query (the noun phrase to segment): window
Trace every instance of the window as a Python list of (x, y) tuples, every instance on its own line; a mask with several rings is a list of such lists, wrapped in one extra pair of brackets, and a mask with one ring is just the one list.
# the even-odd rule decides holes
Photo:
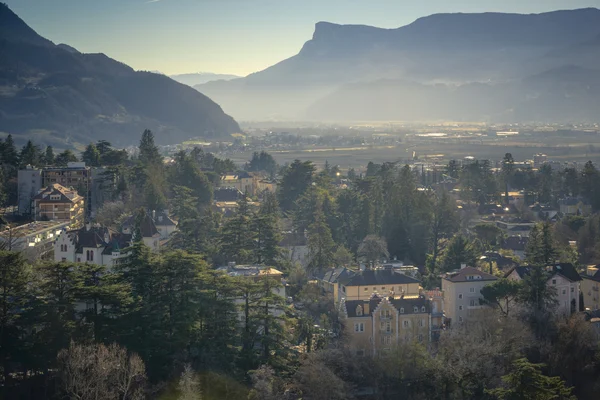
[(381, 288), (383, 292), (384, 290), (385, 292), (385, 286), (384, 286)]
[(423, 341), (423, 336), (424, 335), (420, 334), (418, 336), (418, 341), (421, 342)]
[(386, 327), (386, 332), (389, 332), (387, 333), (391, 332), (391, 323), (389, 322), (387, 322)]
[(394, 287), (392, 286), (390, 289), (390, 291), (394, 292), (392, 291), (394, 291)]
[(409, 322), (408, 320), (404, 320), (403, 322), (403, 326), (404, 328), (408, 328), (409, 326)]
[(461, 306), (463, 305), (459, 306), (459, 310), (463, 310), (463, 306)]
[(475, 292), (475, 288), (471, 287), (470, 289), (470, 293), (474, 293)]
[(364, 323), (355, 323), (355, 332), (364, 332)]
[(461, 295), (460, 293), (458, 296), (459, 299), (462, 299), (463, 297), (462, 293)]
[(373, 287), (373, 292), (377, 292), (377, 288), (375, 287)]
[(364, 290), (366, 293), (368, 291), (368, 287), (365, 287)]
[(575, 292), (574, 291), (574, 287), (569, 288), (571, 289), (571, 293)]
[(556, 279), (553, 279), (552, 282), (553, 285), (556, 285)]
[(404, 312), (404, 308), (400, 308), (400, 313), (403, 314)]
[(562, 292), (563, 295), (567, 294), (566, 293), (566, 289), (563, 289)]
[(418, 321), (420, 322), (418, 323), (419, 327), (423, 327), (424, 325), (424, 320), (422, 319)]
[(362, 316), (363, 314), (363, 309), (361, 305), (358, 305), (356, 309), (356, 315), (358, 316)]
[(64, 257), (62, 257), (62, 261), (65, 262), (66, 262), (66, 258)]
[(459, 322), (463, 322), (463, 318), (461, 317), (459, 317)]
[(387, 335), (381, 337), (381, 343), (387, 345), (391, 344), (391, 336)]
[(470, 305), (471, 307), (475, 306), (475, 300), (470, 300)]
[(86, 253), (86, 261), (93, 261), (93, 258), (94, 254), (93, 250), (87, 250)]
[(414, 313), (418, 313), (418, 307), (414, 306), (416, 307), (413, 307), (413, 311)]
[(421, 311), (422, 312), (424, 312), (422, 313), (426, 312), (426, 307), (424, 306), (422, 306)]
[(346, 290), (345, 286), (342, 286), (342, 290), (345, 294)]

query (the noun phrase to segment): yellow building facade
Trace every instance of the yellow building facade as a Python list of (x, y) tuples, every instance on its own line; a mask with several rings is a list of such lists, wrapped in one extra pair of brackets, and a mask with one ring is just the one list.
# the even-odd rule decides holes
[(344, 337), (346, 344), (357, 356), (371, 356), (384, 355), (390, 352), (401, 343), (428, 343), (432, 340), (431, 319), (431, 301), (424, 295), (406, 296), (402, 298), (382, 297), (373, 294), (369, 299), (353, 300), (342, 300), (341, 308)]
[(600, 272), (597, 266), (588, 266), (586, 270), (586, 274), (581, 275), (582, 279), (581, 284), (581, 290), (583, 297), (584, 308), (594, 311), (600, 309)]

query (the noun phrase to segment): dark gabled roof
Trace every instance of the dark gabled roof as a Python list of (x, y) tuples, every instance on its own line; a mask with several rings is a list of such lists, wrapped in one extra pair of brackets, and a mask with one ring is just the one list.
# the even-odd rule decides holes
[(215, 189), (213, 194), (213, 198), (215, 202), (230, 202), (237, 201), (242, 198), (243, 194), (241, 191), (236, 188), (232, 187), (220, 187)]
[(124, 249), (130, 246), (132, 238), (132, 235), (126, 234), (115, 234), (105, 248), (102, 254), (111, 254), (114, 252), (119, 252)]
[[(600, 282), (600, 268), (595, 274), (591, 275), (588, 275), (586, 274), (580, 276), (584, 279), (594, 280), (592, 281)], [(600, 267), (600, 266), (596, 266), (596, 268)]]
[(144, 237), (152, 237), (157, 234), (159, 234), (158, 229), (157, 229), (155, 224), (151, 217), (147, 214), (146, 214), (140, 223), (140, 232), (143, 238)]
[[(466, 267), (459, 270), (453, 272), (447, 273), (444, 277), (444, 279), (456, 283), (461, 282), (484, 281), (493, 281), (499, 279), (495, 276), (487, 273), (472, 267)], [(474, 275), (481, 276), (481, 279), (468, 279), (468, 277)]]
[(111, 254), (114, 249), (119, 250), (128, 247), (131, 241), (131, 235), (123, 234), (109, 229), (105, 227), (83, 227), (79, 229), (67, 232), (71, 237), (76, 247), (76, 254), (83, 254), (83, 248), (103, 248), (102, 254)]
[[(383, 299), (384, 298), (374, 295), (368, 300), (345, 300), (346, 315), (350, 318), (359, 317), (368, 317), (373, 314)], [(411, 314), (415, 314), (414, 307), (417, 307), (418, 311), (417, 313), (422, 313), (422, 306), (426, 308), (426, 313), (430, 312), (431, 306), (431, 302), (423, 295), (417, 297), (401, 298), (388, 298), (387, 300), (399, 313), (402, 308), (404, 312), (400, 315)], [(355, 313), (359, 305), (364, 307), (368, 303), (369, 307), (369, 313), (359, 316)]]
[(98, 248), (106, 245), (105, 239), (105, 235), (109, 235), (107, 228), (97, 227), (92, 227), (88, 229), (87, 227), (83, 227), (77, 231), (77, 243), (78, 247)]
[(154, 214), (154, 221), (156, 225), (165, 226), (175, 226), (177, 225), (169, 216), (166, 211), (156, 211)]
[[(151, 215), (146, 212), (140, 224), (140, 232), (143, 237), (153, 237), (154, 235), (159, 233), (153, 220)], [(133, 228), (136, 223), (136, 216), (132, 215), (126, 219), (122, 224), (122, 228)]]
[(514, 271), (516, 272), (520, 279), (524, 279), (529, 273), (529, 267), (527, 266), (517, 266), (506, 272), (507, 273), (503, 276), (506, 278)]
[[(560, 275), (572, 282), (580, 281), (582, 278), (573, 265), (569, 263), (557, 263), (559, 264), (550, 265), (546, 267), (546, 271), (548, 272), (550, 277), (556, 275)], [(505, 277), (507, 277), (514, 271), (516, 271), (520, 278), (524, 279), (525, 276), (529, 275), (531, 266), (520, 266), (512, 269), (505, 274)]]
[(388, 285), (403, 284), (420, 283), (420, 281), (407, 275), (389, 270), (366, 270), (353, 276), (347, 281), (346, 286)]
[(558, 274), (564, 277), (573, 282), (581, 281), (582, 279), (576, 268), (572, 264), (568, 263), (559, 263), (561, 264), (556, 264), (552, 266), (554, 274)]
[(321, 280), (330, 283), (344, 282), (346, 281), (355, 275), (355, 272), (349, 270), (345, 267), (341, 267), (326, 271), (323, 275), (318, 278)]

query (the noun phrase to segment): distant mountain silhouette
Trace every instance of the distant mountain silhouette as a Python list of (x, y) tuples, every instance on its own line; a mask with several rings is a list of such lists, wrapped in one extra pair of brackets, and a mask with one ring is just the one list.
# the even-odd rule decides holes
[(172, 79), (176, 81), (189, 86), (193, 86), (213, 81), (222, 80), (230, 80), (240, 78), (240, 76), (233, 75), (227, 74), (219, 74), (213, 73), (203, 72), (201, 73), (193, 73), (172, 75), (168, 76)]
[(239, 130), (238, 124), (229, 116), (225, 114), (219, 105), (194, 89), (176, 82), (165, 76), (146, 72), (136, 72), (131, 68), (102, 54), (83, 54), (68, 45), (56, 45), (36, 33), (5, 5), (0, 2), (0, 132), (15, 134), (16, 138), (34, 138), (39, 142), (63, 147), (67, 144), (84, 144), (101, 139), (110, 140), (114, 145), (123, 146), (137, 143), (142, 131), (146, 128), (154, 130), (157, 143), (166, 144), (176, 143), (191, 137), (224, 137)]
[[(600, 63), (600, 10), (589, 8), (528, 15), (493, 13), (471, 14), (439, 14), (421, 18), (409, 25), (394, 30), (357, 25), (341, 25), (325, 22), (317, 22), (312, 39), (306, 42), (298, 54), (273, 66), (244, 78), (226, 82), (211, 82), (196, 87), (221, 104), (238, 119), (303, 118), (326, 120), (355, 119), (402, 119), (417, 120), (435, 118), (458, 119), (461, 115), (476, 120), (517, 119), (524, 120), (556, 120), (570, 115), (543, 110), (543, 105), (556, 106), (556, 99), (547, 96), (569, 96), (569, 104), (579, 104), (582, 111), (600, 106), (597, 96), (572, 87), (545, 80), (545, 88), (529, 85), (531, 80), (549, 70), (549, 77), (561, 80), (560, 67), (582, 68), (588, 76), (597, 76)], [(576, 112), (577, 116), (598, 120), (597, 113)], [(420, 107), (415, 99), (423, 99)], [(556, 92), (560, 86), (565, 92)], [(430, 98), (440, 94), (440, 99)]]

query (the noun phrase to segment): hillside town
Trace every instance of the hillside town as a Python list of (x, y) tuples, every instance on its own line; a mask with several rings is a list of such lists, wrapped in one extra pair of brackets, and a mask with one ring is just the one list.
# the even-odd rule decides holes
[[(38, 346), (31, 329), (41, 332), (59, 324), (64, 339), (44, 345), (61, 349), (67, 339), (117, 340), (142, 355), (150, 378), (166, 379), (173, 354), (219, 369), (237, 368), (220, 364), (209, 355), (212, 347), (231, 348), (234, 366), (278, 374), (279, 395), (299, 398), (295, 390), (310, 390), (297, 374), (318, 365), (329, 369), (327, 358), (339, 353), (345, 362), (360, 365), (372, 363), (377, 371), (399, 351), (428, 363), (455, 352), (457, 334), (475, 341), (480, 329), (500, 329), (485, 340), (502, 340), (504, 330), (521, 339), (509, 345), (508, 366), (469, 382), (469, 397), (492, 389), (518, 358), (512, 357), (535, 343), (566, 339), (553, 335), (572, 335), (582, 349), (560, 348), (555, 351), (595, 351), (600, 340), (600, 271), (598, 222), (600, 173), (592, 163), (555, 163), (545, 154), (533, 154), (530, 160), (514, 160), (509, 152), (497, 160), (482, 160), (472, 157), (431, 164), (416, 159), (406, 162), (369, 163), (364, 170), (343, 170), (335, 164), (317, 168), (308, 160), (279, 166), (267, 152), (256, 153), (243, 166), (196, 148), (163, 158), (151, 132), (144, 131), (137, 151), (129, 156), (105, 142), (90, 144), (80, 156), (43, 150), (30, 141), (19, 153), (9, 137), (1, 143), (2, 161), (16, 156), (16, 169), (4, 164), (1, 268), (13, 278), (11, 297), (29, 306), (6, 311), (21, 338), (6, 339)], [(346, 396), (382, 399), (386, 374), (347, 388), (342, 376), (334, 375)], [(416, 376), (407, 380), (401, 377), (388, 382), (390, 394), (412, 393), (408, 382), (419, 382), (419, 388), (432, 396), (445, 396)], [(45, 299), (46, 304), (65, 304), (69, 311), (46, 314), (32, 326), (25, 317), (39, 308), (31, 299)], [(21, 355), (4, 355), (4, 371), (39, 368)], [(219, 337), (216, 331), (199, 332), (196, 340), (186, 331), (199, 321), (229, 332)], [(127, 319), (158, 331), (130, 342), (126, 335), (138, 335)], [(560, 375), (578, 393), (597, 390), (594, 385), (578, 384), (574, 375)], [(229, 317), (213, 321), (204, 305), (212, 301)], [(168, 352), (153, 356), (153, 340), (167, 341)], [(35, 292), (21, 288), (31, 279), (40, 280)], [(15, 376), (16, 388), (31, 385), (29, 378)], [(30, 265), (36, 275), (23, 275), (17, 272), (24, 265)], [(258, 375), (254, 375), (250, 393), (260, 390)], [(185, 346), (195, 346), (200, 353), (186, 355)], [(566, 366), (556, 363), (552, 371), (559, 375)], [(569, 368), (590, 369), (594, 361)], [(203, 384), (217, 391), (220, 384), (208, 381)], [(66, 298), (59, 287), (73, 287)], [(283, 370), (293, 374), (284, 379)]]

